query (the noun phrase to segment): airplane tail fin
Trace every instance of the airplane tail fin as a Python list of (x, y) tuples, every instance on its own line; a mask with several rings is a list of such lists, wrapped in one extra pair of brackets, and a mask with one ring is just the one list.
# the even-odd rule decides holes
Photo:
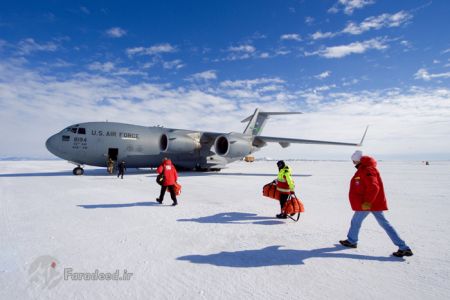
[(243, 133), (246, 134), (256, 136), (256, 135), (260, 135), (270, 115), (279, 115), (298, 114), (302, 114), (302, 112), (265, 112), (259, 111), (259, 108), (257, 108), (254, 113), (254, 114), (248, 117), (241, 121), (243, 123), (248, 122), (247, 126), (244, 131)]
[(366, 135), (369, 127), (369, 125), (367, 125), (367, 126), (360, 142), (357, 146), (362, 146)]

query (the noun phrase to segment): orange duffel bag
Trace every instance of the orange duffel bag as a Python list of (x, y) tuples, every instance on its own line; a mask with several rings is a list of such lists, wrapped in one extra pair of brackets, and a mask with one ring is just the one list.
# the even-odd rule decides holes
[[(305, 211), (304, 206), (302, 202), (295, 194), (291, 194), (288, 199), (283, 208), (283, 213), (284, 213), (290, 218), (295, 221), (298, 221), (300, 217), (300, 213), (302, 213)], [(294, 218), (295, 214), (298, 214), (296, 219)]]
[(271, 198), (275, 200), (279, 200), (280, 198), (280, 194), (278, 190), (277, 191), (277, 187), (276, 183), (272, 182), (265, 185), (264, 184), (263, 191), (263, 196)]

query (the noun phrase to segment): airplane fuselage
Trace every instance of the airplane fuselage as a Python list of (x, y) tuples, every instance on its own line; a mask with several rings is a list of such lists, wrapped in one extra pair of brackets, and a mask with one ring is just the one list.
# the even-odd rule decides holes
[(88, 122), (70, 126), (58, 133), (50, 137), (46, 142), (46, 146), (50, 152), (59, 157), (80, 165), (88, 165), (105, 167), (109, 158), (118, 161), (124, 160), (127, 166), (136, 168), (145, 167), (155, 167), (159, 165), (164, 157), (168, 157), (178, 166), (191, 169), (196, 168), (207, 168), (207, 162), (211, 163), (224, 164), (234, 161), (216, 155), (207, 149), (193, 149), (192, 151), (174, 152), (172, 153), (163, 151), (166, 146), (161, 143), (169, 142), (162, 137), (169, 135), (172, 131), (182, 132), (189, 135), (190, 131), (160, 127), (149, 127), (127, 124), (111, 122)]

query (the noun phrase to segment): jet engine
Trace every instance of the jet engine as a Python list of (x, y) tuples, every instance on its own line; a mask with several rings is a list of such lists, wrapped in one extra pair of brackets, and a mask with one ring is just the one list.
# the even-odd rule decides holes
[(160, 142), (160, 151), (168, 153), (177, 153), (181, 152), (184, 153), (189, 152), (193, 152), (196, 150), (201, 148), (199, 134), (195, 133), (187, 133), (189, 134), (181, 133), (183, 134), (177, 133), (165, 133), (161, 135)]
[(253, 149), (251, 139), (246, 137), (241, 134), (235, 133), (231, 133), (226, 135), (221, 135), (216, 138), (214, 145), (215, 153), (220, 156), (232, 158), (243, 157), (251, 153)]

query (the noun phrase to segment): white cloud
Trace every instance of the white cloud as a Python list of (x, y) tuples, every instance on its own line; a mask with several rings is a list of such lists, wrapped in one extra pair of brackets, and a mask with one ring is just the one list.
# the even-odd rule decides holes
[(58, 50), (59, 46), (58, 44), (51, 42), (49, 42), (41, 44), (37, 42), (32, 38), (26, 38), (28, 39), (21, 40), (18, 45), (19, 53), (20, 54), (26, 55), (31, 53), (40, 51), (47, 52), (54, 52)]
[(343, 78), (342, 81), (342, 86), (345, 86), (343, 87), (354, 85), (361, 81), (360, 80), (355, 78), (350, 80), (345, 78)]
[(351, 15), (356, 9), (360, 9), (368, 5), (375, 3), (375, 1), (373, 0), (339, 0), (327, 11), (330, 13), (336, 13), (340, 11), (341, 8), (343, 10), (345, 14)]
[(450, 48), (445, 50), (441, 53), (443, 54), (448, 53), (450, 52)]
[(401, 42), (400, 40), (400, 44), (405, 47), (408, 48), (412, 47), (411, 46), (411, 43), (410, 42), (406, 40), (402, 40)]
[(342, 33), (346, 33), (356, 35), (358, 35), (373, 29), (377, 30), (383, 28), (396, 27), (400, 26), (410, 20), (413, 16), (409, 13), (404, 11), (400, 11), (395, 14), (387, 14), (387, 13), (377, 16), (369, 17), (367, 18), (359, 24), (352, 22), (348, 23), (346, 27), (342, 31)]
[(98, 62), (94, 62), (87, 66), (90, 71), (97, 71), (112, 76), (146, 76), (146, 73), (143, 72), (138, 70), (131, 70), (128, 68), (122, 67), (118, 67), (112, 62), (108, 62), (102, 63)]
[(259, 79), (245, 80), (237, 80), (235, 81), (227, 80), (220, 83), (220, 86), (225, 87), (233, 87), (231, 88), (240, 87), (251, 88), (258, 85), (272, 84), (276, 83), (277, 84), (284, 83), (285, 81), (279, 78), (257, 78)]
[[(290, 50), (284, 50), (284, 46), (278, 49), (271, 49), (267, 51), (259, 51), (253, 46), (249, 44), (245, 44), (237, 46), (231, 46), (225, 50), (227, 53), (225, 57), (213, 60), (214, 62), (225, 61), (233, 61), (251, 59), (267, 59), (273, 57), (290, 53)], [(300, 41), (301, 39), (299, 35), (295, 34), (280, 35), (280, 39), (287, 39)]]
[(305, 17), (305, 23), (310, 26), (311, 25), (314, 23), (315, 19), (312, 17), (309, 16)]
[(331, 89), (336, 88), (336, 85), (334, 84), (330, 85), (328, 85), (318, 86), (313, 88), (313, 92), (315, 93), (327, 91)]
[(326, 78), (330, 76), (331, 75), (331, 71), (325, 71), (313, 77), (317, 78), (315, 79), (319, 79), (321, 80)]
[(248, 59), (252, 58), (257, 57), (256, 50), (254, 46), (247, 44), (244, 45), (234, 46), (229, 47), (226, 51), (230, 52), (229, 53), (223, 60), (228, 61), (232, 61)]
[(398, 27), (406, 23), (414, 17), (409, 13), (404, 11), (400, 11), (394, 14), (388, 14), (386, 13), (378, 16), (374, 16), (366, 18), (365, 20), (358, 24), (354, 22), (349, 22), (344, 29), (338, 32), (324, 32), (318, 31), (310, 35), (313, 40), (331, 38), (343, 34), (347, 34), (358, 35), (371, 30), (378, 30), (384, 28)]
[(127, 31), (119, 27), (114, 27), (107, 30), (106, 33), (109, 37), (115, 38), (119, 38), (125, 35), (126, 35)]
[(168, 43), (164, 43), (162, 44), (158, 44), (150, 47), (144, 48), (146, 47), (141, 47), (127, 48), (126, 51), (127, 55), (131, 57), (131, 56), (138, 55), (154, 55), (164, 53), (171, 53), (176, 52), (176, 48)]
[(327, 58), (341, 58), (353, 54), (361, 54), (367, 51), (372, 49), (381, 50), (386, 49), (388, 46), (379, 39), (372, 39), (366, 41), (360, 42), (356, 42), (346, 45), (327, 47), (318, 51), (311, 53), (305, 53), (306, 56), (314, 55), (318, 55)]
[(170, 61), (164, 61), (162, 62), (163, 66), (163, 68), (168, 69), (180, 69), (184, 67), (186, 65), (184, 64), (183, 64), (181, 60), (177, 59), (176, 60)]
[(256, 51), (255, 47), (251, 45), (242, 45), (238, 46), (232, 46), (228, 48), (228, 51), (233, 52), (239, 52), (252, 53)]
[(276, 50), (275, 54), (278, 55), (286, 55), (292, 52), (289, 50), (281, 49), (277, 49), (279, 50)]
[(284, 84), (285, 82), (279, 78), (262, 78), (260, 78), (245, 80), (238, 80), (234, 81), (228, 80), (220, 82), (217, 92), (218, 93), (227, 97), (259, 101), (265, 102), (268, 101), (286, 101), (292, 97), (285, 91)]
[(421, 68), (414, 74), (415, 79), (421, 79), (427, 81), (429, 81), (433, 79), (442, 78), (450, 78), (450, 72), (440, 73), (434, 74), (430, 74), (426, 69), (422, 68)]
[(288, 40), (301, 41), (301, 38), (299, 34), (284, 34), (279, 38), (282, 40)]
[(164, 44), (161, 44), (153, 46), (147, 49), (148, 54), (169, 53), (174, 52), (176, 51), (175, 47), (174, 47), (167, 43)]
[(201, 80), (205, 81), (217, 79), (217, 71), (213, 70), (209, 70), (202, 72), (193, 74), (188, 78), (191, 80)]
[[(248, 53), (244, 53), (236, 54), (233, 53), (228, 55), (224, 58), (221, 60), (230, 61), (243, 60), (253, 58), (251, 57), (255, 57), (254, 56)], [(217, 61), (219, 61), (218, 59)]]
[(88, 67), (89, 70), (105, 72), (110, 72), (115, 69), (114, 63), (110, 62), (101, 63), (99, 62), (93, 62), (95, 63), (91, 63)]
[(322, 33), (321, 31), (317, 31), (311, 35), (312, 39), (315, 40), (321, 39), (334, 37), (336, 34), (337, 33), (328, 32)]

